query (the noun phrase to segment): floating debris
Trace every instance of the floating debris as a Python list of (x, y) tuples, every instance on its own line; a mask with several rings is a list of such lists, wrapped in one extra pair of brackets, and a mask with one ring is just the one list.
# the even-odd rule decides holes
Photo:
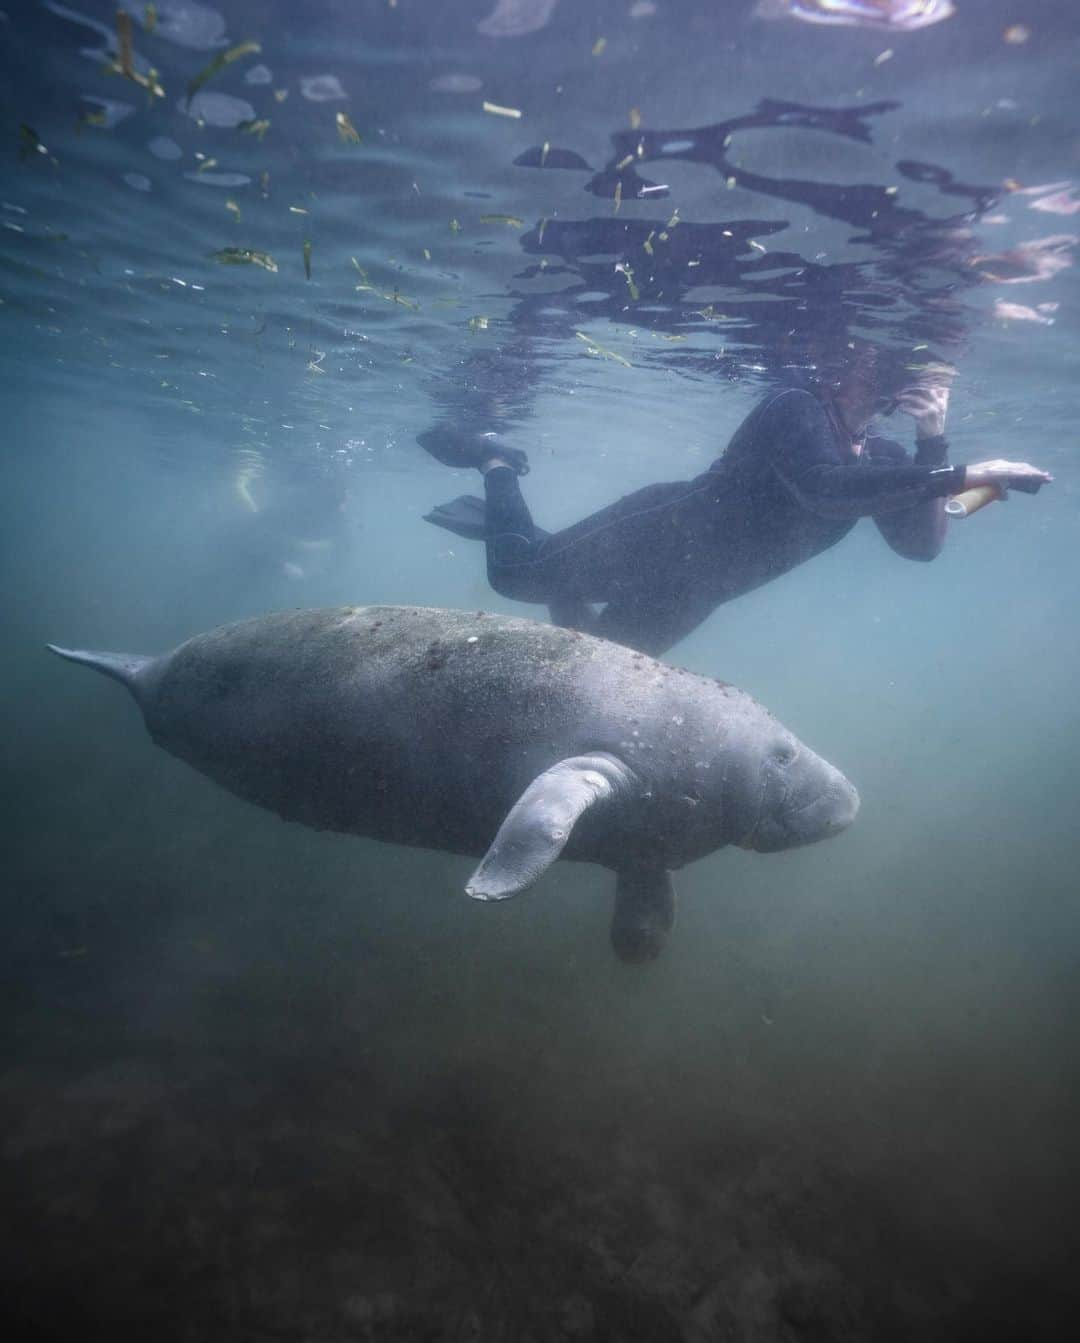
[(486, 316), (477, 315), (469, 318), (469, 329), (475, 333), (479, 331), (487, 330), (489, 326), (489, 318)]
[(610, 359), (628, 368), (633, 366), (622, 356), (600, 345), (584, 333), (576, 330), (575, 335), (587, 345), (587, 353), (593, 356)]
[(282, 103), (289, 97), (289, 90), (286, 88), (275, 89), (273, 95), (276, 102)]
[(310, 239), (305, 239), (302, 246), (304, 267), (306, 279), (310, 281), (311, 277), (311, 260), (312, 244)]
[(117, 58), (107, 63), (105, 69), (107, 73), (119, 74), (146, 89), (151, 97), (165, 97), (165, 91), (157, 77), (157, 71), (151, 66), (145, 75), (137, 70), (134, 63), (132, 24), (131, 16), (125, 10), (118, 10), (116, 20)]
[(461, 232), (463, 227), (460, 223), (457, 218), (452, 218), (450, 221), (449, 226), (452, 233), (457, 233)]
[(195, 171), (200, 174), (203, 172), (218, 166), (218, 159), (211, 157), (204, 158)]
[(591, 53), (593, 57), (598, 57), (606, 50), (607, 40), (605, 37), (599, 37), (592, 46)]
[(632, 269), (627, 263), (617, 263), (615, 266), (615, 271), (622, 274), (626, 281), (630, 297), (634, 301), (640, 300), (640, 293), (635, 283)]
[(1031, 38), (1031, 30), (1024, 25), (1020, 24), (1009, 25), (1004, 31), (1002, 35), (1005, 42), (1009, 44), (1018, 45), (1026, 43)]
[(386, 292), (378, 290), (368, 280), (368, 274), (359, 264), (354, 256), (351, 260), (353, 265), (362, 278), (362, 283), (355, 285), (356, 290), (374, 293), (385, 300), (407, 308), (414, 311), (420, 311), (420, 303), (416, 300), (409, 299), (399, 294), (396, 289), (392, 292)]
[(270, 254), (254, 249), (239, 247), (227, 247), (209, 254), (210, 258), (224, 264), (250, 264), (262, 267), (268, 271), (277, 273), (278, 265)]
[(522, 110), (497, 104), (484, 100), (481, 107), (483, 111), (490, 114), (513, 119), (520, 119), (522, 116)]
[(237, 202), (231, 198), (226, 200), (225, 205), (226, 210), (233, 214), (237, 224), (241, 219), (241, 211)]
[(79, 115), (76, 125), (76, 134), (81, 133), (83, 126), (90, 126), (100, 128), (108, 128), (108, 118), (106, 113), (102, 108), (94, 112), (84, 111)]
[(291, 213), (302, 215), (307, 215), (310, 213), (307, 208), (294, 205), (290, 205), (288, 208)]
[(144, 27), (147, 34), (153, 34), (157, 27), (158, 19), (156, 5), (149, 3), (144, 6)]
[(20, 123), (20, 160), (24, 161), (32, 155), (37, 154), (47, 157), (54, 166), (58, 166), (58, 160), (50, 154), (48, 150), (32, 127), (25, 123)]
[(338, 111), (335, 116), (335, 120), (340, 140), (344, 143), (350, 143), (361, 144), (361, 138), (347, 114), (342, 111)]
[(482, 214), (479, 218), (480, 224), (500, 224), (519, 229), (524, 227), (524, 220), (516, 216), (498, 213)]
[(242, 132), (256, 136), (261, 142), (271, 124), (270, 119), (264, 118), (262, 119), (251, 119), (240, 122), (237, 127)]
[(246, 40), (220, 53), (188, 83), (187, 94), (189, 101), (207, 81), (215, 76), (228, 65), (246, 55), (261, 53), (261, 46), (257, 41)]
[(423, 253), (424, 259), (429, 262), (432, 260), (432, 255), (429, 249), (425, 247), (422, 249)]

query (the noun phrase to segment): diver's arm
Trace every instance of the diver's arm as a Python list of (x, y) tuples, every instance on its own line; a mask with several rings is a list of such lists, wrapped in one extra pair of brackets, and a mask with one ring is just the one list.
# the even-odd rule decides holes
[[(944, 497), (934, 497), (915, 504), (907, 508), (874, 516), (874, 522), (891, 549), (904, 558), (926, 562), (935, 559), (944, 545), (947, 526)], [(947, 442), (943, 434), (917, 439), (914, 465), (939, 468), (946, 464)], [(873, 439), (866, 444), (871, 463), (881, 459), (906, 462), (907, 458), (901, 446), (891, 440)]]
[(813, 397), (807, 395), (782, 399), (770, 416), (770, 437), (775, 445), (771, 465), (782, 482), (804, 508), (820, 516), (838, 519), (853, 519), (898, 511), (961, 491), (965, 485), (964, 467), (937, 467), (909, 464), (858, 464), (842, 459), (834, 430), (822, 406)]

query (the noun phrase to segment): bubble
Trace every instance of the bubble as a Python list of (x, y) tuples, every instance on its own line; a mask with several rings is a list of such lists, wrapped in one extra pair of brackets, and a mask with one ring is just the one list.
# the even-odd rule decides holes
[(231, 187), (248, 185), (252, 179), (246, 174), (235, 172), (223, 172), (219, 173), (191, 171), (184, 174), (186, 179), (207, 185), (219, 187)]
[(150, 178), (143, 174), (135, 172), (131, 172), (123, 175), (123, 181), (132, 189), (143, 192), (149, 192), (153, 186)]
[(156, 6), (157, 20), (154, 35), (194, 50), (205, 50), (225, 44), (226, 19), (217, 11), (194, 0), (160, 0)]
[(482, 80), (476, 76), (460, 73), (449, 73), (436, 77), (430, 81), (429, 88), (434, 92), (454, 94), (466, 94), (476, 92), (482, 88)]
[(177, 101), (177, 108), (193, 119), (217, 127), (234, 128), (242, 122), (255, 120), (255, 108), (243, 99), (217, 92), (199, 92), (190, 100), (183, 98)]
[(182, 157), (182, 150), (179, 144), (167, 136), (156, 136), (147, 143), (147, 149), (157, 158), (164, 161), (172, 161)]
[(248, 69), (244, 75), (244, 79), (247, 84), (254, 85), (263, 85), (271, 83), (273, 78), (271, 70), (264, 64), (260, 63)]
[(312, 101), (320, 102), (343, 99), (348, 96), (336, 76), (329, 74), (302, 77), (300, 81), (302, 95)]

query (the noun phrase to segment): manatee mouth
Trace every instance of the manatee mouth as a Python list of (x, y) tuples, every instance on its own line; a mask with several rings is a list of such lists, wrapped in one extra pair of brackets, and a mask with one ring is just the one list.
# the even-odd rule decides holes
[(859, 810), (860, 800), (857, 791), (842, 775), (799, 806), (785, 809), (776, 817), (762, 814), (751, 831), (740, 843), (740, 847), (760, 852), (773, 852), (813, 843), (836, 835), (852, 824)]

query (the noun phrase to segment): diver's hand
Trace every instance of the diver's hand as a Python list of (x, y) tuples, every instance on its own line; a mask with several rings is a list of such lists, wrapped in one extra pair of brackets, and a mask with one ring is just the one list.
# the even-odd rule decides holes
[(897, 408), (915, 420), (917, 439), (937, 437), (943, 435), (950, 394), (949, 381), (942, 380), (933, 384), (921, 385), (906, 389), (897, 398)]
[(996, 485), (1003, 493), (1012, 487), (1026, 493), (1037, 493), (1043, 484), (1053, 480), (1052, 475), (1028, 463), (995, 459), (966, 466), (964, 488), (968, 489), (984, 485)]

